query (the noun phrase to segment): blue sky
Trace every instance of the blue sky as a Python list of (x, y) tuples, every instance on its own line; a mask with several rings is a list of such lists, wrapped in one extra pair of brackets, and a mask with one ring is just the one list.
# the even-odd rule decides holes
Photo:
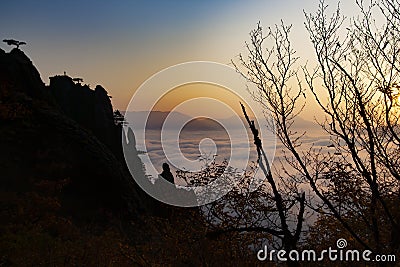
[[(303, 52), (310, 49), (303, 23), (304, 19), (303, 10), (314, 12), (319, 4), (317, 0), (298, 1), (294, 0), (259, 0), (237, 1), (228, 0), (216, 1), (207, 0), (199, 1), (185, 1), (181, 0), (159, 1), (47, 1), (8, 1), (2, 1), (0, 8), (0, 38), (14, 38), (28, 43), (23, 49), (33, 61), (40, 72), (45, 83), (49, 83), (48, 77), (65, 71), (71, 76), (84, 78), (85, 82), (91, 85), (102, 84), (113, 97), (113, 105), (123, 110), (133, 93), (147, 78), (166, 67), (192, 60), (209, 60), (227, 64), (238, 54), (245, 51), (244, 43), (248, 38), (248, 34), (260, 20), (264, 27), (279, 23), (282, 18), (287, 23), (293, 24), (293, 37), (294, 46), (302, 55), (310, 56)], [(343, 3), (344, 7), (348, 12), (353, 7), (348, 3)], [(10, 50), (3, 42), (0, 47), (6, 50)], [(332, 5), (336, 5), (336, 1), (329, 1)]]

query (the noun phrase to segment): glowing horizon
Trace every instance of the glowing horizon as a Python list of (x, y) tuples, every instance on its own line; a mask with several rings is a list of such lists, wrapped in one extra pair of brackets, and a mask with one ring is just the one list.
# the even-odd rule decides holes
[[(152, 75), (168, 67), (184, 62), (202, 60), (227, 64), (239, 54), (245, 52), (244, 42), (248, 41), (250, 31), (255, 28), (259, 20), (264, 28), (279, 23), (282, 18), (286, 24), (293, 24), (291, 39), (303, 63), (314, 58), (308, 36), (303, 24), (304, 20), (303, 10), (314, 13), (318, 6), (318, 1), (310, 0), (300, 2), (295, 0), (281, 1), (274, 0), (266, 1), (215, 1), (208, 0), (200, 2), (164, 1), (122, 1), (115, 3), (100, 1), (73, 1), (66, 3), (59, 1), (45, 1), (35, 2), (23, 0), (15, 2), (9, 1), (0, 9), (0, 21), (3, 31), (2, 38), (13, 38), (27, 42), (26, 46), (22, 47), (26, 54), (30, 57), (41, 74), (43, 81), (48, 84), (48, 78), (65, 72), (72, 77), (82, 77), (86, 83), (93, 87), (97, 84), (102, 85), (112, 97), (113, 104), (116, 109), (125, 110), (135, 90)], [(354, 3), (342, 3), (343, 13), (349, 16), (353, 15)], [(310, 120), (316, 113), (311, 109), (304, 112), (302, 116)], [(328, 1), (333, 9), (336, 5), (337, 1)], [(2, 43), (1, 48), (8, 51), (6, 45)]]

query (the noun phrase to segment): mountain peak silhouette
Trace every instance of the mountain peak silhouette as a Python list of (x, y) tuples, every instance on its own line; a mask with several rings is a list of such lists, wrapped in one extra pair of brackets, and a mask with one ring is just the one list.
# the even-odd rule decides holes
[(13, 87), (13, 90), (18, 91), (25, 94), (30, 97), (33, 97), (37, 99), (45, 100), (50, 103), (51, 102), (47, 90), (45, 89), (43, 81), (42, 81), (39, 73), (28, 56), (26, 56), (24, 52), (19, 49), (15, 48), (8, 53), (0, 53), (0, 81), (3, 86), (8, 87)]
[[(113, 109), (106, 90), (101, 85), (92, 90), (89, 86), (74, 83), (71, 77), (64, 75), (50, 78), (50, 86), (45, 86), (37, 69), (23, 51), (15, 48), (7, 53), (0, 52), (0, 125), (0, 158), (2, 173), (2, 187), (10, 191), (30, 190), (35, 191), (35, 184), (46, 178), (59, 182), (69, 180), (63, 191), (57, 192), (62, 200), (61, 206), (65, 208), (65, 212), (79, 213), (83, 216), (98, 209), (107, 207), (115, 211), (134, 214), (151, 208), (152, 200), (135, 184), (122, 160), (122, 126), (115, 125), (113, 119)], [(72, 204), (79, 202), (79, 205)]]

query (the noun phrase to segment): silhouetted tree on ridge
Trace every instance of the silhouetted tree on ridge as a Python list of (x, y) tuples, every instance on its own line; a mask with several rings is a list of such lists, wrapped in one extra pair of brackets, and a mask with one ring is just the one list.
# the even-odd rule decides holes
[(11, 46), (12, 45), (16, 46), (16, 48), (19, 48), (20, 45), (26, 45), (26, 42), (22, 41), (20, 41), (12, 39), (4, 39), (3, 42), (8, 43), (6, 44)]

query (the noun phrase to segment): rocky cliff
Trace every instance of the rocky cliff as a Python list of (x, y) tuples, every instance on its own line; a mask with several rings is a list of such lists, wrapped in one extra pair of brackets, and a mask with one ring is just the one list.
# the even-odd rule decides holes
[(42, 100), (49, 101), (48, 93), (44, 86), (39, 73), (33, 65), (32, 61), (19, 49), (15, 48), (9, 54), (0, 49), (0, 58), (1, 62), (0, 67), (0, 82), (2, 93), (4, 94), (6, 90), (12, 89), (14, 93), (21, 93), (38, 100)]
[(113, 115), (113, 108), (107, 92), (102, 86), (97, 85), (94, 90), (90, 89), (88, 85), (83, 85), (79, 82), (75, 82), (72, 78), (66, 75), (58, 75), (50, 78), (49, 90), (56, 101), (58, 105), (67, 116), (78, 122), (81, 126), (90, 131), (102, 142), (108, 146), (115, 155), (121, 158), (121, 132), (122, 128), (115, 125)]
[(46, 87), (31, 60), (18, 48), (7, 53), (0, 49), (0, 266), (183, 266), (220, 265), (225, 262), (225, 256), (218, 262), (213, 252), (224, 251), (227, 245), (224, 241), (220, 247), (209, 246), (203, 221), (196, 209), (172, 208), (151, 198), (138, 187), (130, 175), (128, 168), (113, 144), (115, 142), (126, 151), (130, 169), (134, 169), (138, 175), (144, 175), (142, 163), (135, 148), (135, 137), (132, 130), (127, 130), (126, 139), (122, 137), (121, 125), (115, 127), (112, 116), (113, 112), (110, 100), (105, 89), (99, 86), (93, 89), (75, 82), (68, 76), (52, 77), (50, 86)]
[(150, 208), (152, 202), (133, 181), (124, 163), (117, 155), (121, 148), (121, 129), (114, 125), (112, 105), (105, 89), (98, 85), (93, 91), (89, 87), (74, 83), (69, 76), (54, 76), (48, 89), (44, 84), (38, 71), (27, 56), (20, 49), (14, 49), (8, 53), (0, 51), (0, 150), (1, 187), (2, 191), (21, 192), (35, 191), (35, 184), (43, 182), (62, 183), (63, 187), (56, 193), (62, 201), (61, 206), (67, 212), (87, 214), (87, 211), (95, 212), (104, 208), (133, 215)]

